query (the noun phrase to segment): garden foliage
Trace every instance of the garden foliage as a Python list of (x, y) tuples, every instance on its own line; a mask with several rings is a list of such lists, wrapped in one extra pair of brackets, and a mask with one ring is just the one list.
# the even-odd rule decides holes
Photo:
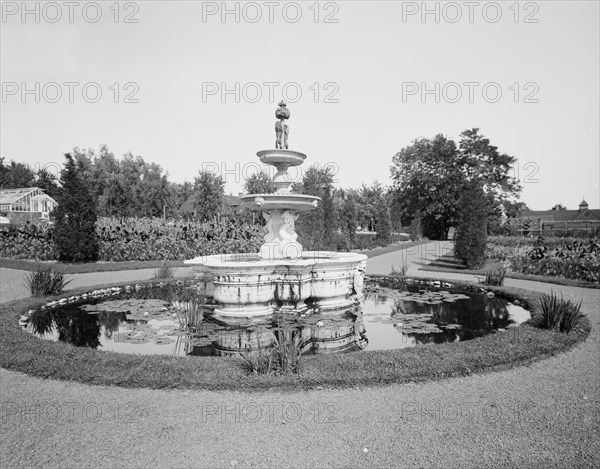
[(508, 261), (513, 271), (526, 274), (562, 277), (577, 280), (600, 282), (600, 242), (598, 238), (592, 239), (558, 238), (510, 238), (494, 237), (489, 240), (486, 250), (487, 259)]
[[(193, 221), (174, 221), (166, 222), (161, 219), (139, 218), (99, 218), (95, 232), (99, 242), (99, 261), (114, 261), (183, 260), (204, 255), (240, 252), (257, 252), (262, 242), (261, 227), (240, 222), (232, 218), (221, 217), (219, 221), (201, 223)], [(57, 260), (58, 256), (54, 244), (53, 227), (48, 225), (24, 225), (19, 227), (11, 226), (0, 229), (0, 256), (4, 258), (50, 260)]]

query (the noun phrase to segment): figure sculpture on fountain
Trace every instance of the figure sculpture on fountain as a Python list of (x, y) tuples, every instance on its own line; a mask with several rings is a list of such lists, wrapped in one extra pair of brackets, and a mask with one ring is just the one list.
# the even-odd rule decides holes
[(280, 120), (275, 123), (276, 139), (275, 149), (288, 149), (288, 142), (289, 128), (285, 121), (285, 120), (290, 118), (290, 111), (288, 110), (284, 101), (281, 101), (278, 106), (275, 112), (276, 118)]

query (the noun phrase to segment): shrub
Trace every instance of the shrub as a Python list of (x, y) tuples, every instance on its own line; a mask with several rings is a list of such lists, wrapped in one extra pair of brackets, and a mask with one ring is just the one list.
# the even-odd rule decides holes
[(455, 237), (455, 256), (462, 261), (470, 268), (475, 268), (479, 267), (484, 263), (487, 237), (487, 228), (488, 208), (489, 204), (480, 184), (476, 182), (467, 185), (465, 189), (462, 193), (458, 202), (459, 210), (457, 227)]
[(23, 225), (11, 225), (0, 228), (0, 256), (6, 258), (20, 259), (20, 258), (40, 260), (41, 261), (56, 260), (58, 256), (54, 244), (52, 232), (52, 227), (49, 225), (36, 225), (27, 223)]
[(543, 294), (540, 299), (541, 317), (540, 327), (551, 330), (558, 330), (562, 332), (568, 333), (576, 327), (583, 316), (581, 312), (581, 302), (577, 304), (569, 300), (564, 300), (561, 295), (560, 301), (552, 291), (550, 294)]
[(173, 278), (174, 274), (174, 268), (166, 263), (165, 261), (162, 266), (156, 269), (153, 275), (154, 280), (155, 279), (166, 279)]
[(64, 289), (70, 282), (70, 280), (65, 280), (63, 273), (55, 271), (49, 266), (38, 265), (35, 270), (25, 276), (25, 284), (32, 296), (39, 297), (55, 295), (62, 293)]

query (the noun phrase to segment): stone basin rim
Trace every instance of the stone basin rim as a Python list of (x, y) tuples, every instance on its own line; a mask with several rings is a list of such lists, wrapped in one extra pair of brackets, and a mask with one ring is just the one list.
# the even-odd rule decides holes
[(256, 154), (263, 163), (268, 164), (278, 164), (288, 166), (294, 166), (301, 165), (307, 157), (307, 155), (303, 153), (291, 150), (277, 149), (260, 150)]
[(230, 268), (234, 267), (245, 268), (256, 267), (254, 268), (279, 267), (299, 267), (306, 268), (315, 266), (354, 263), (367, 260), (367, 255), (358, 253), (353, 253), (326, 251), (305, 251), (300, 259), (276, 259), (270, 260), (260, 259), (256, 253), (224, 254), (219, 254), (207, 256), (202, 256), (191, 259), (185, 260), (184, 263), (194, 266), (204, 266), (214, 268)]
[(288, 193), (255, 194), (245, 195), (240, 197), (244, 206), (252, 210), (258, 211), (279, 210), (292, 210), (299, 212), (314, 210), (321, 199), (316, 196)]

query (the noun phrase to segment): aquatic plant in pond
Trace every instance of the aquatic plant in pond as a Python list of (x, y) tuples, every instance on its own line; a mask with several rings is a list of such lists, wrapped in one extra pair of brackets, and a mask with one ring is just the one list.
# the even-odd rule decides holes
[(244, 361), (244, 367), (251, 373), (259, 374), (280, 373), (280, 374), (299, 373), (301, 368), (302, 347), (300, 346), (301, 336), (295, 328), (283, 325), (275, 329), (274, 345), (267, 347), (261, 347), (259, 342), (259, 346), (254, 349), (250, 346), (247, 346), (246, 351), (241, 354)]

